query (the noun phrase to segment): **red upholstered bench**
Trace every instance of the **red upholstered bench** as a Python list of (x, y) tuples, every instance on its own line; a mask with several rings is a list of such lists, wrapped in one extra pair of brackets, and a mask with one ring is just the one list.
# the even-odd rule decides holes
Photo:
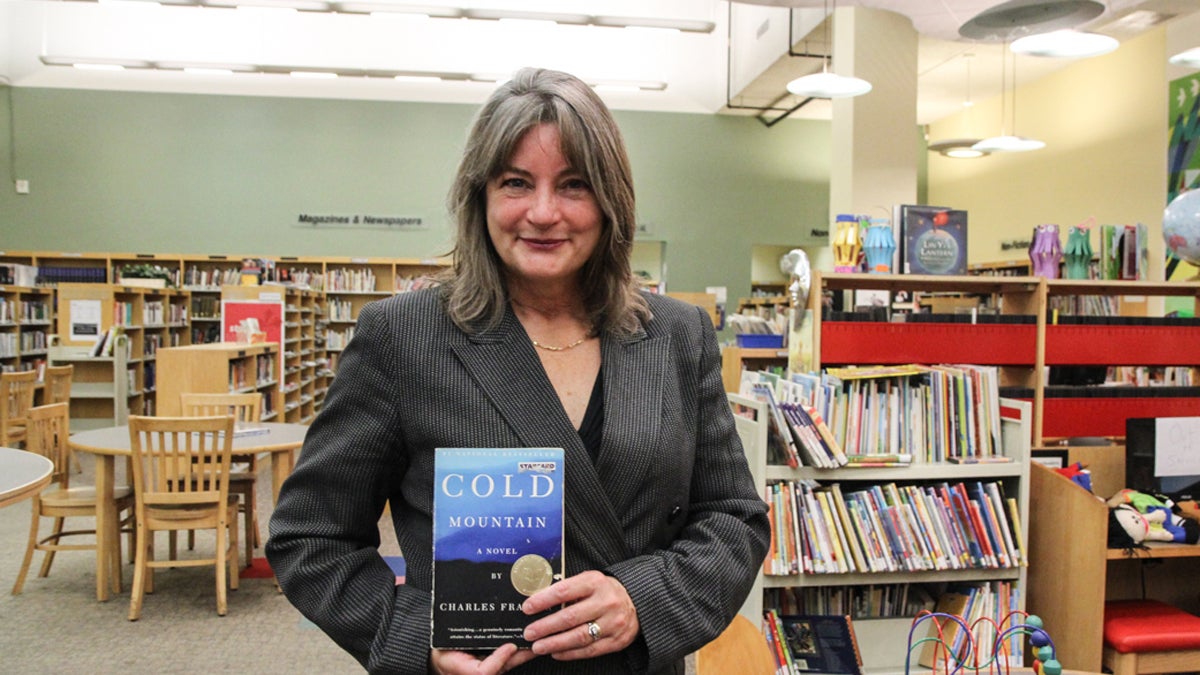
[(1200, 671), (1200, 618), (1165, 603), (1151, 600), (1106, 601), (1104, 615), (1104, 640), (1103, 665), (1111, 669), (1114, 675), (1136, 675), (1146, 673), (1174, 673)]

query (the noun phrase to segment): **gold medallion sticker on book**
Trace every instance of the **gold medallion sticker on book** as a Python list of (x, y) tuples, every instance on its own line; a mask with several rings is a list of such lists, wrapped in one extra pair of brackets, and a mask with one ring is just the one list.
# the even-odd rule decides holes
[(528, 554), (516, 559), (511, 569), (511, 580), (514, 588), (523, 595), (529, 596), (549, 586), (553, 579), (553, 571), (549, 562), (540, 555)]

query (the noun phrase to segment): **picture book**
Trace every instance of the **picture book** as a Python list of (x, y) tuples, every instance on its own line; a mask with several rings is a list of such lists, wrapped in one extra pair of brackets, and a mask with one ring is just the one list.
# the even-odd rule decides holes
[(523, 629), (541, 615), (525, 615), (520, 608), (525, 598), (563, 578), (563, 492), (564, 454), (561, 448), (438, 448), (435, 457), (433, 513), (433, 562), (431, 647), (441, 649), (470, 650), (493, 649), (510, 642), (525, 648), (529, 643), (523, 639)]
[(901, 205), (896, 208), (900, 232), (900, 257), (904, 273), (931, 275), (966, 275), (967, 253), (967, 211), (943, 207), (919, 205)]
[(792, 666), (791, 673), (820, 673), (830, 675), (862, 675), (862, 661), (850, 617), (843, 615), (779, 615), (779, 632)]

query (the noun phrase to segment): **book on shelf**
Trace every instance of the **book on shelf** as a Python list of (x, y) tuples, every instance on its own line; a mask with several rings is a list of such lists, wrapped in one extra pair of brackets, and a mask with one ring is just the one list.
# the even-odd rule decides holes
[(894, 216), (900, 231), (898, 238), (901, 268), (905, 274), (936, 275), (965, 275), (967, 270), (967, 211), (944, 207), (921, 205), (897, 205)]
[[(1017, 636), (1011, 636), (1000, 644), (995, 644), (1000, 632), (1012, 626), (1013, 614), (1019, 604), (1019, 590), (1008, 580), (967, 584), (953, 584), (940, 595), (934, 610), (936, 615), (923, 621), (929, 626), (924, 644), (918, 658), (918, 665), (936, 671), (944, 667), (954, 668), (963, 662), (992, 663), (1000, 669), (1020, 665), (1022, 657), (1022, 640)], [(970, 637), (962, 624), (970, 629)]]
[(852, 618), (848, 615), (806, 615), (781, 614), (769, 609), (764, 615), (764, 633), (770, 636), (768, 644), (773, 644), (776, 655), (776, 665), (784, 672), (794, 675), (802, 673), (819, 673), (827, 675), (861, 675), (863, 666), (862, 659), (854, 631)]
[(1002, 483), (989, 481), (904, 485), (891, 482), (848, 489), (836, 483), (824, 487), (812, 480), (771, 482), (766, 495), (772, 527), (771, 547), (763, 568), (766, 574), (779, 575), (864, 573), (877, 572), (1012, 568), (1028, 564), (1019, 530), (1019, 516), (1014, 500), (1005, 497)]
[(546, 614), (528, 616), (519, 609), (524, 599), (563, 577), (563, 483), (564, 457), (562, 448), (438, 448), (435, 455), (433, 517), (433, 566), (431, 647), (441, 649), (493, 649), (510, 642), (528, 647), (522, 631), (528, 624)]

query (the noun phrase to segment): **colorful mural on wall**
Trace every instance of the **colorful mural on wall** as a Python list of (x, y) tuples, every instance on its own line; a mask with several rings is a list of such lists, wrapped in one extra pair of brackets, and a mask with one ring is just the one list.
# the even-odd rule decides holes
[[(1168, 126), (1169, 135), (1168, 150), (1168, 186), (1167, 203), (1186, 190), (1200, 188), (1200, 112), (1200, 72), (1174, 80), (1169, 83)], [(1200, 268), (1172, 255), (1168, 246), (1165, 264), (1165, 278), (1172, 281), (1192, 279), (1200, 277)], [(1192, 313), (1191, 300), (1181, 302), (1169, 302), (1166, 310)]]

